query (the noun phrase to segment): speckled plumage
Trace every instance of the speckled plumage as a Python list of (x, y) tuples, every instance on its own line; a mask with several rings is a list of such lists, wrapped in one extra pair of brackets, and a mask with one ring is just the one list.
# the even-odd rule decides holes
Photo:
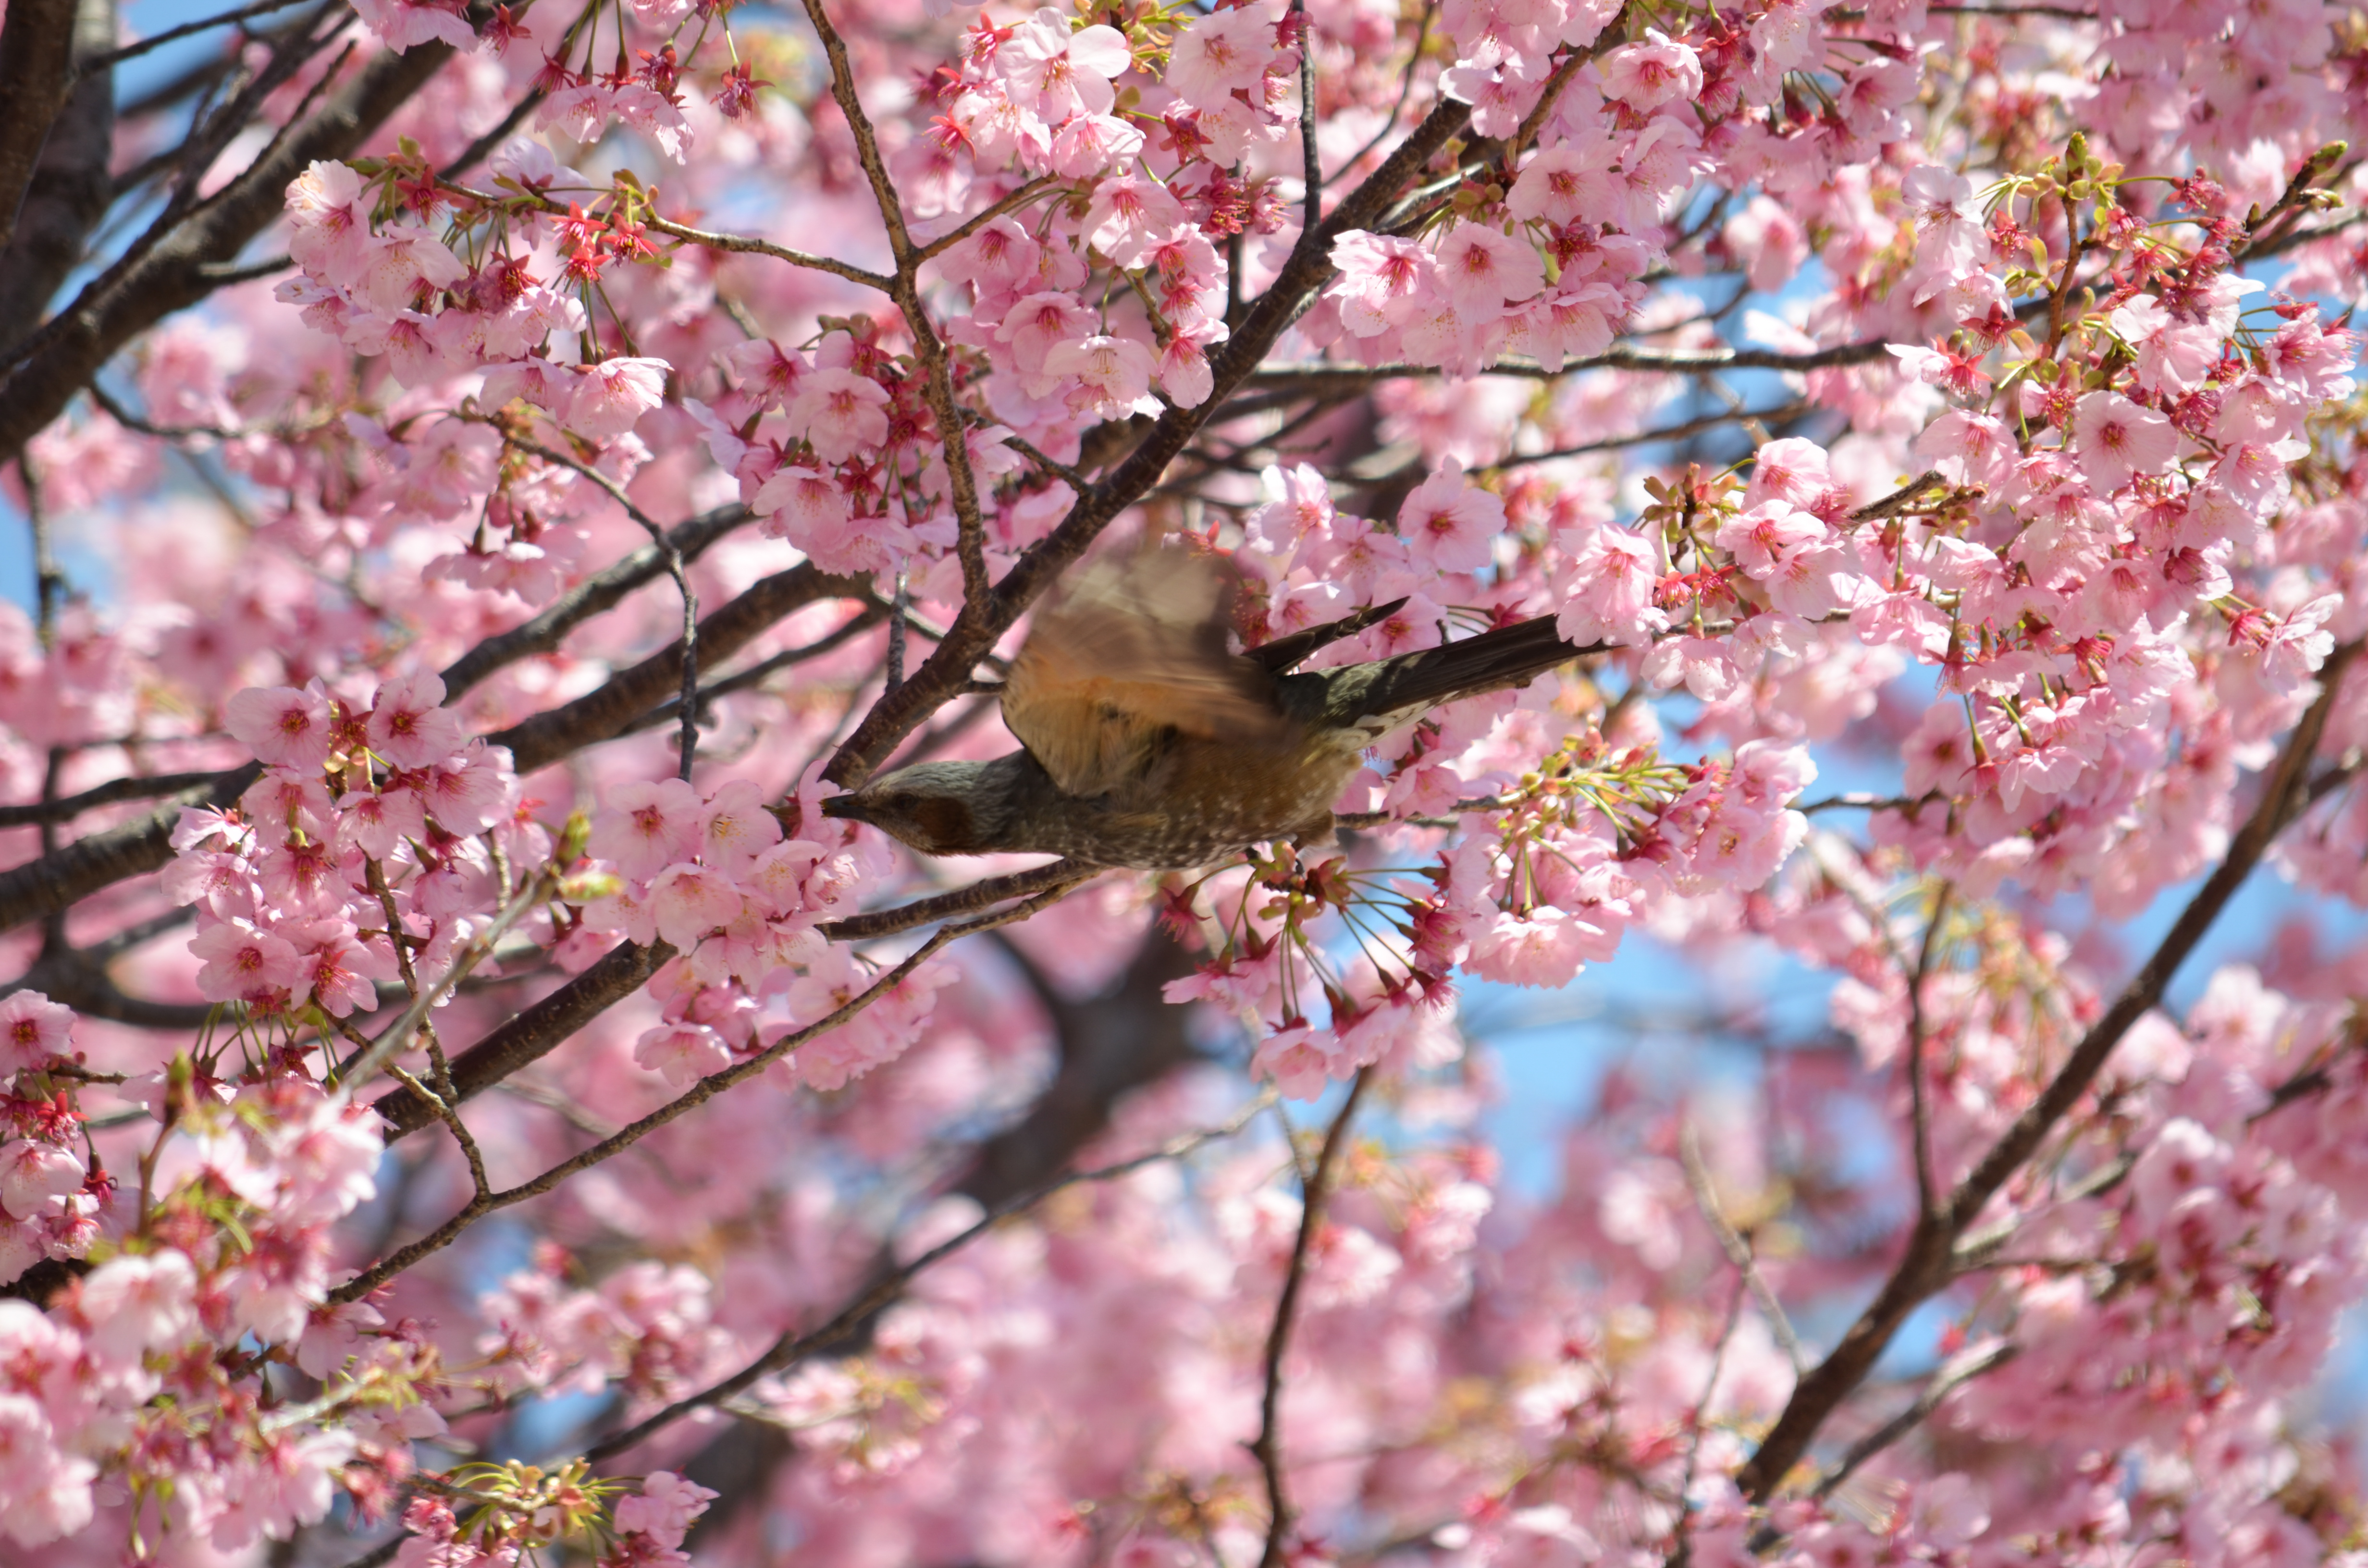
[(1437, 704), (1525, 681), (1584, 652), (1559, 641), (1550, 619), (1526, 621), (1439, 648), (1315, 673), (1284, 673), (1318, 648), (1378, 619), (1370, 611), (1240, 655), (1224, 646), (1231, 585), (1202, 559), (1163, 551), (1090, 571), (1076, 589), (1042, 613), (1004, 687), (1005, 722), (1027, 748), (987, 762), (928, 762), (895, 770), (826, 805), (829, 814), (870, 823), (928, 854), (1051, 853), (1098, 865), (1164, 870), (1202, 868), (1258, 841), (1328, 839), (1334, 803), (1369, 745)]

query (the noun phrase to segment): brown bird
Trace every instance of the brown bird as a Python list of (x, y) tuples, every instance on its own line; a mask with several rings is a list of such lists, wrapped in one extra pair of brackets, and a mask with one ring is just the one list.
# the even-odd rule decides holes
[(1447, 701), (1525, 682), (1584, 652), (1559, 640), (1551, 617), (1521, 622), (1436, 648), (1318, 672), (1289, 673), (1320, 648), (1388, 617), (1403, 599), (1235, 653), (1226, 645), (1235, 584), (1211, 558), (1156, 550), (1090, 565), (1069, 591), (1040, 612), (1000, 690), (1003, 719), (1025, 749), (988, 761), (925, 762), (899, 768), (824, 805), (825, 815), (870, 823), (915, 849), (933, 855), (1045, 852), (1099, 866), (1166, 870), (1201, 868), (1258, 841), (1325, 842), (1333, 831), (1332, 805), (1367, 749), (1395, 728)]

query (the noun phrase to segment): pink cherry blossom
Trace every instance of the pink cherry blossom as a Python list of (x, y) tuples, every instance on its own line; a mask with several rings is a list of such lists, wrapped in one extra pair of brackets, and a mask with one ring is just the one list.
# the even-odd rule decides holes
[(647, 899), (660, 937), (685, 950), (696, 945), (710, 930), (727, 925), (741, 913), (743, 898), (723, 871), (710, 867), (677, 863), (656, 875)]
[(191, 940), (191, 952), (205, 962), (196, 979), (200, 994), (213, 1001), (258, 1001), (279, 992), (299, 990), (304, 966), (295, 948), (274, 933), (243, 920), (230, 919), (213, 925)]
[(678, 1023), (646, 1031), (635, 1046), (634, 1062), (661, 1074), (668, 1084), (680, 1087), (731, 1065), (731, 1050), (713, 1030), (688, 1023)]
[(1565, 596), (1557, 614), (1556, 628), (1564, 641), (1581, 645), (1601, 640), (1626, 646), (1642, 643), (1667, 623), (1667, 616), (1653, 604), (1658, 572), (1651, 545), (1624, 529), (1603, 526), (1573, 529), (1557, 541), (1566, 556)]
[(1275, 51), (1272, 27), (1261, 6), (1253, 6), (1202, 16), (1178, 30), (1172, 44), (1165, 76), (1166, 85), (1190, 103), (1204, 110), (1221, 109), (1230, 94), (1257, 86)]
[(71, 1009), (54, 1002), (39, 990), (18, 990), (0, 1000), (0, 1072), (12, 1073), (41, 1066), (52, 1059), (72, 1054), (74, 1016)]
[(1605, 97), (1622, 100), (1637, 111), (1646, 111), (1670, 101), (1684, 102), (1699, 97), (1704, 81), (1696, 51), (1655, 29), (1647, 31), (1647, 41), (1622, 46), (1608, 52), (1600, 65)]
[[(37, 1558), (663, 1565), (794, 1552), (801, 1562), (1782, 1563), (1792, 1568), (2340, 1560), (2361, 1517), (2340, 1336), (2368, 1290), (2368, 1060), (2351, 1047), (2368, 883), (2357, 358), (2368, 248), (2348, 225), (2360, 41), (2308, 4), (1934, 14), (1921, 0), (1643, 12), (1604, 0), (1012, 7), (812, 0), (788, 53), (747, 7), (632, 0), (600, 14), (366, 0), (373, 60), (287, 67), (292, 34), (241, 35), (252, 91), (118, 95), (121, 187), (86, 225), (87, 288), (15, 348), (0, 487), (50, 546), (41, 591), (0, 606), (0, 1536)], [(1039, 862), (1175, 787), (1235, 839), (1188, 869)], [(988, 855), (932, 857), (864, 803), (914, 764), (962, 790)], [(1586, 1047), (1585, 1094), (1541, 1096), (1504, 1037), (1539, 1026)], [(1413, 691), (1389, 733), (1308, 718), (1325, 689)], [(783, 1450), (760, 1476), (685, 1466), (734, 1421)], [(255, 198), (279, 198), (286, 277), (190, 263), (272, 252)], [(1915, 1428), (1830, 1486), (1853, 1441), (1907, 1408)], [(2212, 962), (2159, 945), (2169, 906)], [(334, 121), (352, 160), (307, 162)], [(2279, 921), (2245, 920), (2266, 871)]]
[(1536, 292), (1543, 281), (1543, 269), (1532, 248), (1484, 224), (1469, 223), (1455, 226), (1440, 242), (1435, 253), (1437, 274), (1444, 292), (1463, 310), (1491, 314), (1506, 302), (1524, 299)]
[(1154, 369), (1153, 353), (1140, 343), (1110, 335), (1095, 335), (1053, 346), (1045, 355), (1044, 369), (1046, 375), (1076, 377), (1082, 385), (1072, 404), (1103, 418), (1122, 418), (1146, 397)]
[(460, 748), (464, 737), (461, 718), (443, 707), (445, 685), (436, 674), (421, 671), (380, 687), (366, 723), (371, 748), (389, 764), (399, 768), (421, 767), (440, 760)]
[(1120, 267), (1130, 267), (1140, 265), (1153, 242), (1170, 233), (1186, 220), (1183, 206), (1163, 184), (1146, 177), (1124, 176), (1099, 181), (1085, 220), (1089, 243)]
[(334, 744), (329, 697), (318, 689), (299, 690), (288, 687), (249, 687), (233, 694), (224, 707), (224, 727), (266, 764), (301, 769), (315, 769), (327, 760)]
[(1516, 220), (1543, 222), (1558, 226), (1601, 215), (1611, 203), (1612, 186), (1609, 175), (1587, 153), (1576, 148), (1554, 147), (1542, 150), (1523, 165), (1507, 196), (1507, 210)]
[(2157, 472), (2175, 457), (2180, 441), (2169, 419), (2157, 412), (2140, 407), (2116, 392), (2096, 392), (2081, 396), (2075, 414), (2074, 436), (2082, 470), (2100, 491), (2116, 490), (2135, 476)]
[(1125, 38), (1116, 29), (1100, 24), (1072, 31), (1067, 15), (1048, 6), (1019, 28), (1003, 58), (1010, 62), (1006, 80), (1013, 99), (1056, 123), (1076, 115), (1108, 116), (1115, 101), (1110, 80), (1125, 73), (1132, 62)]
[(671, 863), (691, 860), (699, 852), (702, 835), (701, 805), (692, 786), (681, 779), (671, 779), (620, 785), (610, 792), (609, 809), (594, 821), (587, 843), (588, 852), (615, 862), (621, 874), (636, 881), (649, 881)]
[(1505, 506), (1495, 494), (1468, 483), (1460, 461), (1451, 455), (1438, 472), (1411, 493), (1399, 512), (1399, 527), (1407, 542), (1408, 553), (1417, 561), (1440, 572), (1476, 571), (1490, 562), (1495, 539), (1505, 528)]
[(71, 1151), (51, 1143), (19, 1140), (0, 1146), (0, 1207), (17, 1219), (32, 1218), (44, 1210), (48, 1200), (78, 1190), (86, 1174), (83, 1164)]
[(803, 432), (825, 461), (841, 462), (860, 449), (876, 447), (886, 438), (888, 426), (884, 410), (888, 394), (875, 382), (843, 369), (821, 369), (803, 379), (786, 413), (792, 426)]
[(615, 1512), (616, 1526), (621, 1532), (643, 1532), (666, 1548), (679, 1546), (691, 1523), (705, 1512), (707, 1506), (719, 1494), (666, 1471), (655, 1471), (646, 1477), (638, 1494), (620, 1499)]

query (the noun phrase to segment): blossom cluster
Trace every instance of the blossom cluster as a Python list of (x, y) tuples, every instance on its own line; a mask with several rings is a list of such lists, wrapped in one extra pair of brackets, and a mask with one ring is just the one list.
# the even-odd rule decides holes
[[(6, 1433), (9, 1507), (0, 1529), (26, 1546), (54, 1540), (88, 1526), (101, 1476), (156, 1528), (231, 1551), (319, 1520), (339, 1494), (380, 1509), (412, 1469), (409, 1441), (443, 1429), (419, 1392), (438, 1379), (435, 1349), (362, 1303), (331, 1305), (334, 1224), (373, 1194), (379, 1144), (363, 1116), (298, 1070), (258, 1070), (236, 1084), (210, 1077), (183, 1055), (142, 1084), (156, 1126), (131, 1227), (112, 1212), (104, 1259), (77, 1278), (46, 1315), (24, 1301), (0, 1301), (1, 1426)], [(322, 1398), (305, 1405), (262, 1402), (264, 1364), (279, 1363), (322, 1383)], [(17, 1202), (43, 1181), (43, 1170), (18, 1160)], [(12, 1010), (27, 1020), (60, 1011), (21, 993)]]
[(87, 1162), (78, 1145), (81, 1121), (72, 1078), (52, 1079), (50, 1069), (77, 1064), (72, 1049), (74, 1015), (40, 992), (27, 989), (0, 999), (0, 1074), (10, 1085), (5, 1099), (7, 1142), (0, 1146), (0, 1283), (15, 1280), (39, 1261), (83, 1257), (98, 1233), (98, 1217), (111, 1195), (114, 1180), (96, 1160)]
[(168, 891), (199, 912), (190, 950), (203, 961), (195, 983), (208, 1001), (236, 1006), (244, 1021), (296, 1024), (312, 1009), (339, 1020), (380, 1007), (379, 983), (401, 981), (412, 994), (436, 986), (504, 903), (518, 895), (517, 871), (546, 863), (554, 848), (550, 834), (519, 811), (518, 788), (506, 752), (465, 737), (438, 677), (425, 671), (384, 682), (367, 709), (335, 697), (316, 681), (306, 687), (252, 687), (234, 694), (223, 707), (228, 729), (265, 767), (233, 811), (187, 809), (175, 835)]
[[(663, 940), (677, 954), (651, 982), (652, 993), (664, 998), (664, 1018), (637, 1040), (633, 1059), (678, 1087), (757, 1054), (801, 1026), (818, 1023), (868, 989), (862, 969), (843, 949), (827, 947), (817, 926), (855, 912), (862, 888), (887, 869), (880, 847), (828, 824), (819, 810), (825, 787), (811, 768), (779, 815), (752, 780), (731, 779), (705, 798), (681, 778), (618, 786), (591, 828), (586, 849), (613, 871), (619, 886), (586, 905), (575, 944), (577, 960), (588, 963), (618, 934), (645, 946)], [(925, 1026), (944, 971), (927, 965), (891, 986), (881, 999), (788, 1058), (788, 1079), (833, 1089), (904, 1051)], [(793, 1022), (765, 1021), (767, 1002), (779, 996)]]

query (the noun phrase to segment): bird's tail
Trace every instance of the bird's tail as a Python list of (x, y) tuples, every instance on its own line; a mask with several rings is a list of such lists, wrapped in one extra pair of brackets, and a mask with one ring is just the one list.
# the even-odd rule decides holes
[(1522, 684), (1543, 672), (1600, 648), (1576, 646), (1560, 639), (1553, 617), (1540, 617), (1435, 648), (1403, 654), (1373, 665), (1372, 678), (1338, 694), (1354, 711), (1335, 710), (1338, 722), (1386, 719), (1394, 722), (1448, 701)]

